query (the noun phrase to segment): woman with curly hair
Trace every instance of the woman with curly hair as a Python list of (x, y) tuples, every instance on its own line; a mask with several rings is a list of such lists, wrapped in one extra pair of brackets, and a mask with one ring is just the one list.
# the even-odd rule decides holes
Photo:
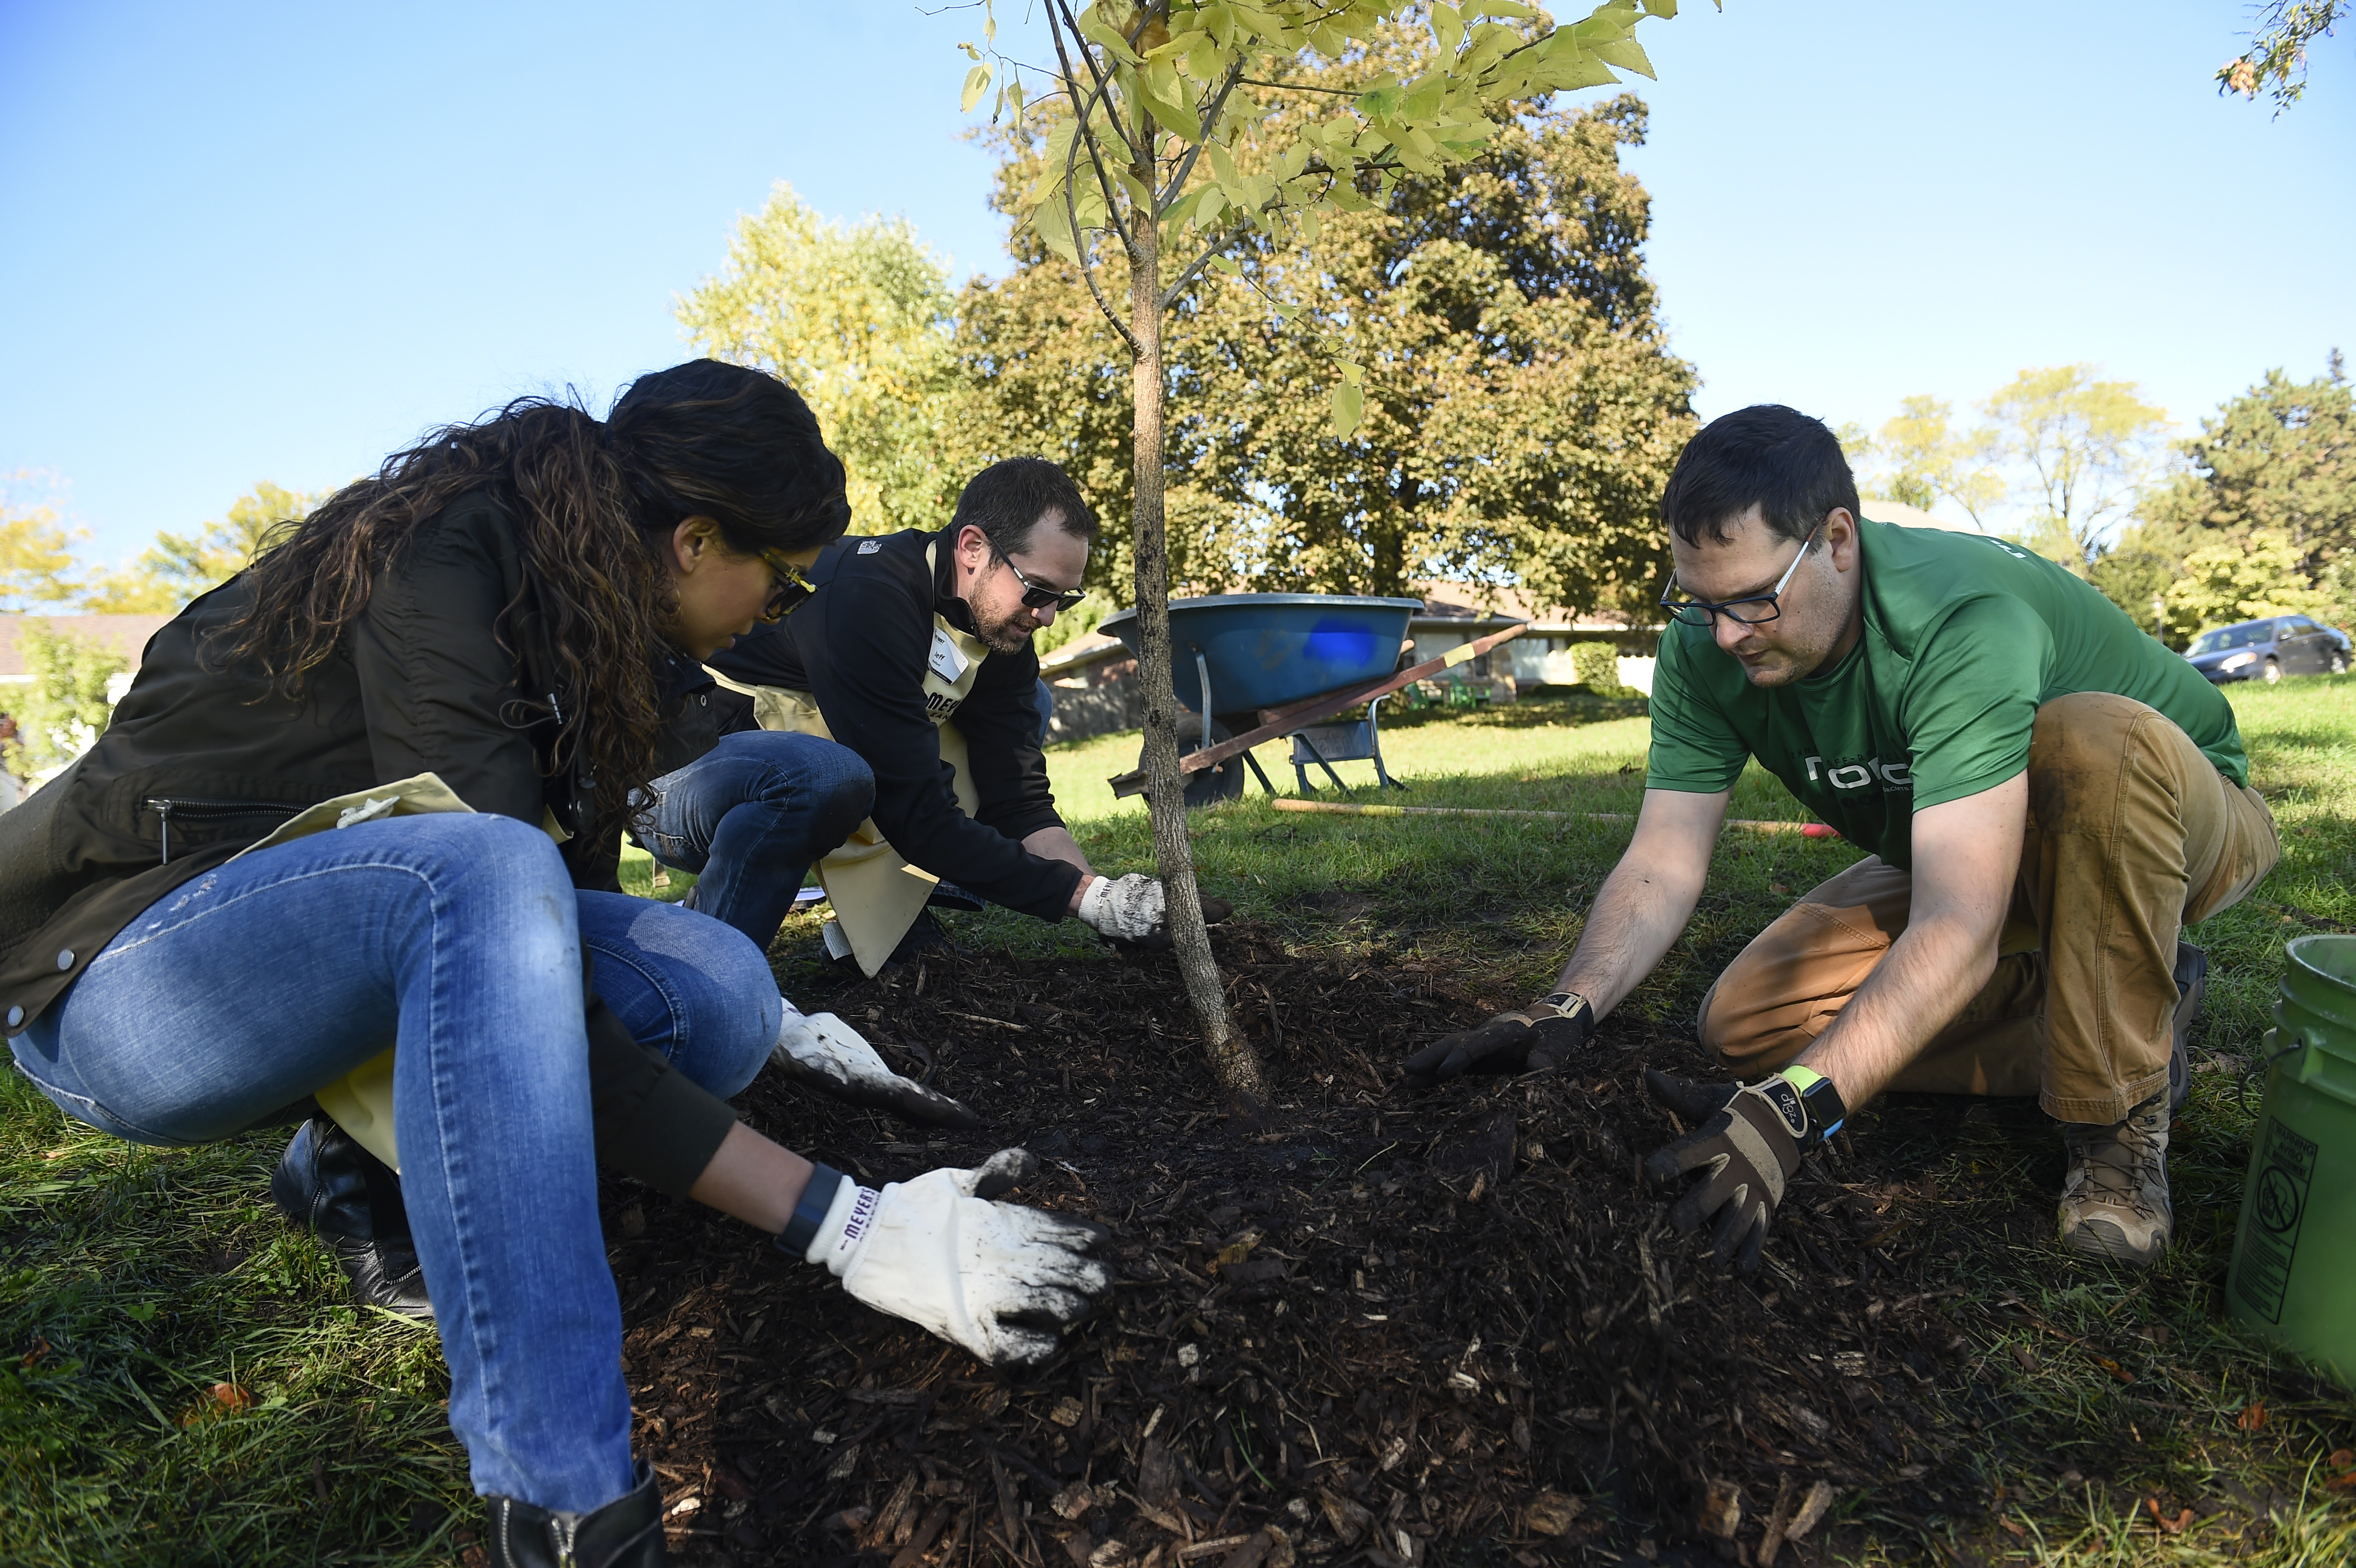
[(137, 1142), (191, 1145), (289, 1120), (391, 1049), (391, 1125), (377, 1132), (402, 1173), (409, 1221), (451, 1376), (450, 1418), (489, 1508), (493, 1562), (630, 1567), (664, 1561), (657, 1483), (630, 1456), (619, 1307), (595, 1209), (595, 1160), (744, 1219), (839, 1276), (852, 1294), (1003, 1364), (1037, 1361), (1110, 1285), (1087, 1226), (991, 1200), (1022, 1174), (1024, 1156), (870, 1190), (744, 1128), (721, 1098), (749, 1083), (778, 1040), (786, 1011), (759, 947), (723, 920), (611, 891), (620, 829), (649, 784), (698, 755), (694, 665), (806, 593), (798, 571), (848, 525), (842, 472), (801, 399), (776, 379), (705, 360), (640, 379), (601, 422), (576, 408), (526, 399), (474, 425), (445, 428), (331, 498), (233, 581), (198, 600), (156, 635), (111, 726), (80, 762), (0, 821), (0, 1010), (17, 1065), (66, 1114)]

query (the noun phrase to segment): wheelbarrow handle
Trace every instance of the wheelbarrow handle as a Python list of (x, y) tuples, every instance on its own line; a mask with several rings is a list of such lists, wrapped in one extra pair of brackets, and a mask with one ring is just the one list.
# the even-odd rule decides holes
[[(1343, 710), (1390, 694), (1487, 652), (1529, 629), (1523, 622), (1461, 645), (1438, 657), (1416, 665), (1387, 677), (1311, 698), (1275, 711), (1269, 721), (1221, 742), (1189, 752), (1179, 760), (1181, 775), (1212, 768), (1253, 747)], [(1140, 768), (1108, 780), (1118, 798), (1142, 793), (1146, 786), (1146, 773)]]

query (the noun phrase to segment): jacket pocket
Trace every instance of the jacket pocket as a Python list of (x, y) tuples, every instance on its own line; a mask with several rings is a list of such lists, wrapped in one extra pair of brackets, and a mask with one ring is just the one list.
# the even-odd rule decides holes
[(174, 827), (179, 826), (185, 837), (219, 839), (231, 827), (252, 827), (251, 838), (260, 839), (279, 824), (298, 814), (305, 806), (279, 803), (181, 796), (150, 795), (143, 803), (157, 818), (161, 862), (168, 863), (172, 856)]

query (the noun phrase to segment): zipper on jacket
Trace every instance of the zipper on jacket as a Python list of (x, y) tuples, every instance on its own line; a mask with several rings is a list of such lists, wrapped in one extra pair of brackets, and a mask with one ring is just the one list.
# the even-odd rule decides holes
[(277, 803), (182, 797), (147, 796), (144, 804), (159, 816), (161, 861), (167, 864), (170, 858), (170, 828), (175, 816), (188, 822), (215, 822), (247, 817), (272, 816), (283, 822), (306, 808)]

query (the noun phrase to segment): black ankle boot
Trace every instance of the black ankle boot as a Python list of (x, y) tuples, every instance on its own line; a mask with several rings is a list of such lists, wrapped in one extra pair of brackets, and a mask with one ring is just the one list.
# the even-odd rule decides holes
[(662, 1568), (669, 1562), (661, 1521), (661, 1496), (650, 1467), (641, 1460), (637, 1469), (637, 1484), (630, 1493), (586, 1515), (553, 1512), (517, 1499), (495, 1495), (487, 1497), (489, 1568)]
[(271, 1179), (272, 1196), (292, 1221), (311, 1231), (330, 1250), (351, 1282), (359, 1303), (430, 1322), (434, 1313), (416, 1257), (396, 1174), (379, 1161), (329, 1117), (315, 1116), (296, 1131)]

